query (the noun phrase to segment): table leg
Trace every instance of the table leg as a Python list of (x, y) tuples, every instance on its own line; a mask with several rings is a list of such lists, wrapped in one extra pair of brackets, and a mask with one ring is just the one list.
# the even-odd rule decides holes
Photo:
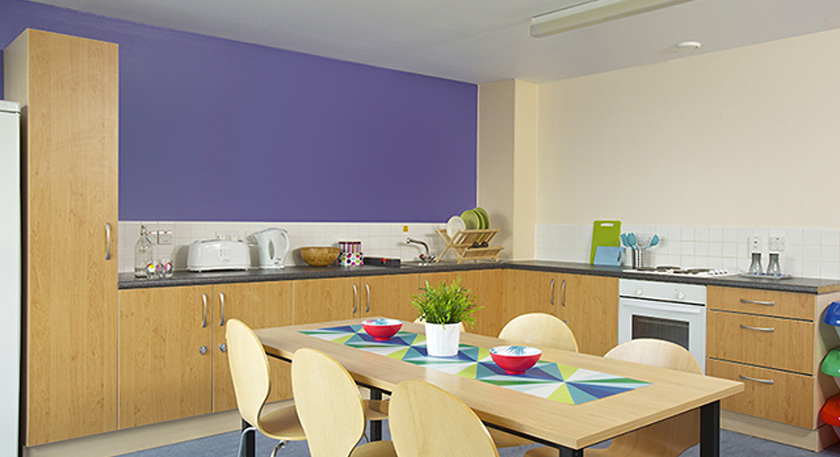
[[(370, 421), (370, 441), (378, 441), (382, 440), (382, 421)], [(382, 393), (380, 390), (370, 387), (370, 400), (382, 400)]]
[(560, 448), (559, 451), (559, 456), (562, 457), (582, 457), (584, 456), (584, 452), (582, 449), (576, 450), (571, 449), (567, 448)]
[[(238, 457), (255, 457), (255, 431), (245, 433), (245, 437), (242, 437), (243, 441), (243, 449), (242, 456)], [(241, 422), (241, 428), (242, 432), (251, 427), (249, 423), (243, 419)]]
[(700, 454), (701, 457), (719, 457), (720, 453), (720, 401), (714, 402), (701, 407)]

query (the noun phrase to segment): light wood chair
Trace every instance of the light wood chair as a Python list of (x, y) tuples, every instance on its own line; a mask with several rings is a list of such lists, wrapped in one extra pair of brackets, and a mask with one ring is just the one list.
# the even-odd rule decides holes
[(229, 364), (238, 408), (241, 418), (252, 426), (242, 431), (240, 438), (240, 456), (246, 434), (257, 430), (269, 437), (280, 441), (270, 455), (274, 457), (279, 449), (285, 445), (286, 441), (305, 440), (306, 436), (297, 416), (293, 402), (288, 402), (271, 412), (262, 414), (270, 391), (270, 381), (268, 360), (260, 340), (247, 325), (236, 319), (229, 319), (226, 323), (226, 336)]
[(392, 394), (389, 424), (394, 445), (400, 457), (454, 456), (463, 457), (498, 457), (499, 455), (494, 443), (487, 430), (476, 414), (463, 402), (440, 388), (419, 380), (408, 380), (400, 383)]
[[(536, 347), (544, 347), (578, 352), (578, 345), (573, 333), (566, 323), (557, 317), (546, 313), (530, 313), (518, 316), (508, 322), (500, 332), (499, 338), (513, 341)], [(529, 440), (491, 428), (490, 433), (499, 448), (513, 447), (534, 444)]]
[(292, 365), (292, 386), (296, 409), (307, 438), (309, 450), (312, 457), (397, 457), (391, 441), (376, 441), (358, 445), (365, 432), (365, 406), (355, 382), (347, 370), (331, 357), (315, 349), (303, 348), (294, 353)]
[(507, 323), (499, 334), (499, 338), (510, 340), (537, 347), (546, 347), (570, 351), (579, 352), (578, 344), (572, 331), (567, 324), (557, 317), (546, 313), (531, 313), (518, 316)]
[[(700, 412), (696, 410), (651, 425), (639, 430), (614, 438), (610, 446), (603, 449), (586, 449), (584, 455), (588, 457), (676, 457), (699, 442)], [(693, 373), (702, 374), (701, 367), (689, 351), (678, 345), (667, 341), (652, 339), (636, 339), (620, 344), (610, 351), (603, 357)], [(552, 457), (557, 455), (557, 451), (549, 448), (538, 448), (525, 453), (526, 457)]]

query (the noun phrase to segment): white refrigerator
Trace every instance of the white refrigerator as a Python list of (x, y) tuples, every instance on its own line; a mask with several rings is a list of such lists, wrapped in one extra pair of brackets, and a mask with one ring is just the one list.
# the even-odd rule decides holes
[(21, 208), (20, 165), (20, 108), (18, 103), (0, 100), (0, 222), (0, 295), (0, 456), (20, 456), (19, 406), (21, 377), (20, 373), (21, 359), (21, 315), (22, 311)]

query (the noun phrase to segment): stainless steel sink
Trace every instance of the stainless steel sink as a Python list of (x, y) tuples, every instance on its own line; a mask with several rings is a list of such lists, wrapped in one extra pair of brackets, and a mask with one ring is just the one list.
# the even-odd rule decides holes
[(421, 268), (429, 266), (435, 265), (435, 263), (428, 263), (416, 261), (411, 261), (409, 262), (401, 262), (400, 266), (404, 267), (415, 268)]

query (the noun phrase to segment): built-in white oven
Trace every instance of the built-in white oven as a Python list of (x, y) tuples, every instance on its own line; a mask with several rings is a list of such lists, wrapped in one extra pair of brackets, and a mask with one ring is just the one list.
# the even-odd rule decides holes
[(618, 333), (619, 343), (639, 338), (653, 338), (671, 341), (688, 349), (705, 371), (706, 305), (706, 287), (701, 285), (626, 279), (619, 279), (619, 324)]

